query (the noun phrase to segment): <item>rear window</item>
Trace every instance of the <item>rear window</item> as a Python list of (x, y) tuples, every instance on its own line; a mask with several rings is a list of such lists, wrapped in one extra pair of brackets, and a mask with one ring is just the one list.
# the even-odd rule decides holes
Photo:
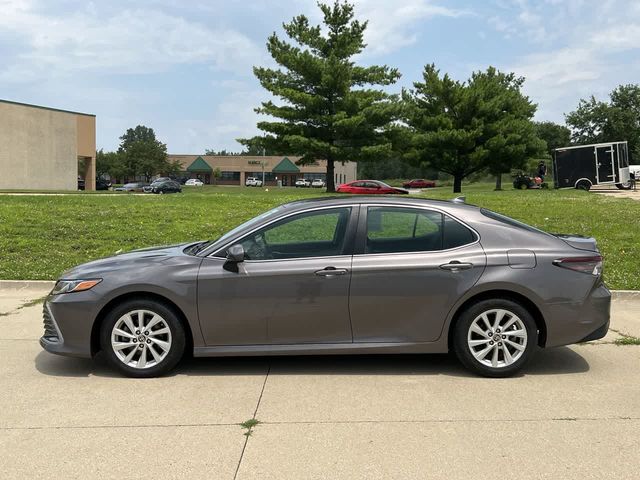
[(475, 233), (456, 220), (439, 212), (423, 209), (389, 206), (391, 207), (367, 207), (367, 234), (364, 254), (420, 252), (437, 251), (454, 248), (473, 243), (477, 240)]
[(505, 224), (510, 226), (531, 232), (537, 233), (541, 233), (547, 235), (549, 235), (543, 231), (531, 226), (501, 214), (482, 208), (480, 210), (483, 215), (487, 217)]
[(447, 249), (454, 248), (475, 242), (477, 236), (468, 228), (452, 218), (445, 215), (444, 222), (443, 249)]

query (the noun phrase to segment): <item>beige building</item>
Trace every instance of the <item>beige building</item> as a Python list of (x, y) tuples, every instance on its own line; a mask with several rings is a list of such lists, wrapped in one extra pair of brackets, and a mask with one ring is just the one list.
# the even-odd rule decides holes
[(15, 102), (0, 100), (0, 189), (74, 190), (78, 188), (78, 178), (83, 179), (87, 190), (95, 190), (96, 120), (95, 115), (74, 112)]
[[(215, 169), (220, 169), (220, 177), (215, 179), (215, 183), (221, 185), (245, 185), (246, 177), (256, 177), (262, 179), (264, 173), (265, 185), (277, 185), (280, 181), (283, 186), (294, 186), (297, 179), (302, 178), (310, 180), (318, 178), (326, 180), (326, 160), (320, 160), (308, 165), (296, 165), (300, 157), (293, 156), (229, 156), (185, 155), (169, 154), (169, 161), (180, 161), (186, 176), (190, 178), (199, 178), (206, 184), (214, 184), (214, 174)], [(356, 180), (356, 164), (352, 162), (343, 163), (335, 162), (335, 184), (350, 182)]]

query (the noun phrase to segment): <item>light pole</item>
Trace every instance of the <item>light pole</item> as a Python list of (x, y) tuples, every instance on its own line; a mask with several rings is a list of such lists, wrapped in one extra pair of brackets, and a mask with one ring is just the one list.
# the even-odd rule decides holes
[[(264, 158), (261, 162), (262, 172), (262, 185), (264, 188), (265, 184), (265, 174), (264, 170), (265, 164)], [(265, 149), (263, 146), (262, 153), (263, 155), (261, 156), (265, 157), (266, 155)]]

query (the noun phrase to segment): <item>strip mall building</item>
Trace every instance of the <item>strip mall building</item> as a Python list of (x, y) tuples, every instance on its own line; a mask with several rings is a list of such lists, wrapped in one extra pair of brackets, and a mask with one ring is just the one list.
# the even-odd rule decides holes
[[(326, 160), (318, 160), (312, 164), (300, 165), (296, 163), (300, 157), (264, 156), (219, 156), (197, 155), (181, 155), (169, 154), (169, 161), (178, 161), (182, 166), (187, 178), (200, 178), (206, 185), (214, 183), (214, 173), (218, 168), (221, 174), (215, 181), (218, 185), (244, 185), (247, 177), (256, 177), (261, 180), (264, 174), (265, 185), (277, 185), (280, 181), (283, 186), (291, 186), (295, 185), (296, 180), (302, 178), (310, 180), (318, 178), (326, 180)], [(343, 163), (335, 162), (335, 184), (350, 182), (356, 180), (356, 164), (352, 162)]]

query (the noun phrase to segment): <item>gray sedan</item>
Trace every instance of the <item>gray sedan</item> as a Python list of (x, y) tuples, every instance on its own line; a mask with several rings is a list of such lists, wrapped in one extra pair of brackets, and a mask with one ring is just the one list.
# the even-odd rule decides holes
[(512, 375), (524, 366), (538, 347), (552, 347), (603, 338), (608, 329), (611, 296), (602, 279), (602, 259), (593, 238), (549, 234), (488, 210), (458, 202), (382, 197), (336, 197), (293, 202), (276, 208), (243, 224), (216, 240), (140, 250), (87, 263), (65, 272), (44, 303), (44, 335), (39, 342), (48, 352), (88, 358), (102, 350), (111, 365), (126, 375), (145, 378), (165, 374), (175, 367), (187, 350), (198, 356), (388, 353), (439, 353), (453, 351), (466, 367), (482, 376), (501, 377)]

